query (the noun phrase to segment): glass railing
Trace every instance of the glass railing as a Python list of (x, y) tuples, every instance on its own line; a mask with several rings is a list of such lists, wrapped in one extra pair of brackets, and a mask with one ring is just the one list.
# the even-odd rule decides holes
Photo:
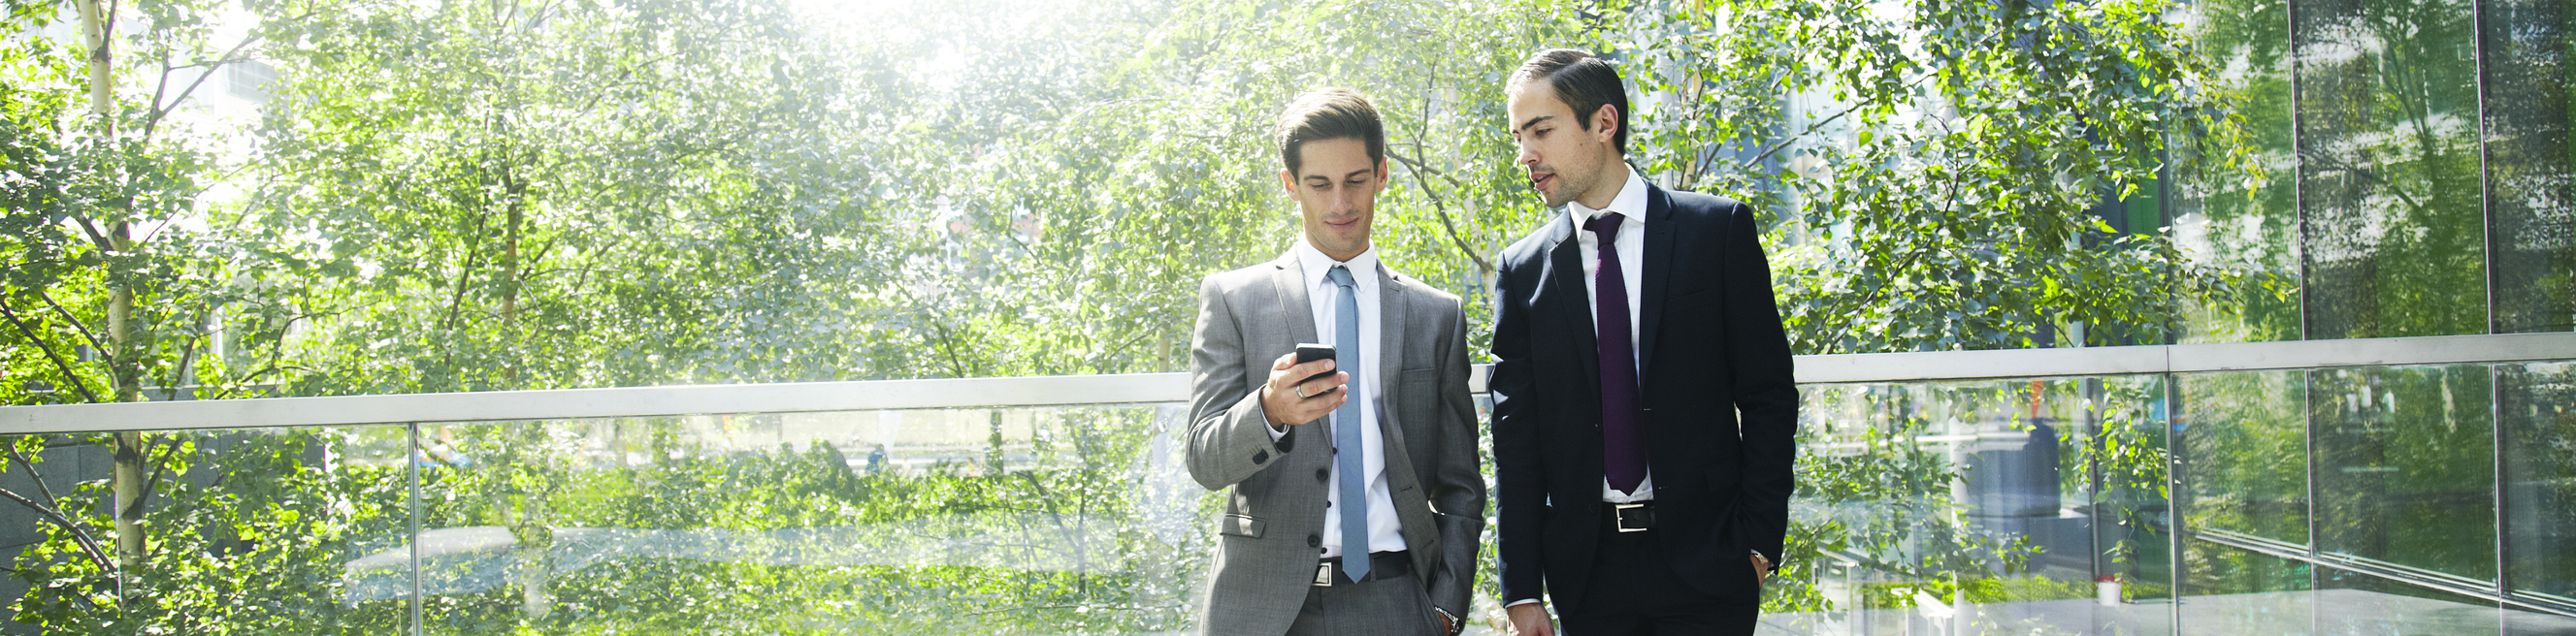
[[(1186, 378), (1157, 374), (215, 401), (0, 409), (0, 430), (14, 451), (0, 485), (25, 502), (0, 502), (0, 539), (18, 576), (0, 579), (22, 633), (246, 633), (1137, 634), (1190, 632), (1210, 553), (1217, 496), (1195, 485), (1182, 465)], [(1801, 357), (1804, 406), (1789, 563), (1767, 592), (1763, 634), (2575, 633), (2576, 333), (2328, 342)], [(119, 483), (151, 483), (136, 525), (112, 523)], [(1487, 583), (1471, 631), (1489, 634), (1501, 614)], [(118, 462), (118, 430), (124, 437), (137, 461)], [(146, 469), (139, 480), (115, 476), (120, 464)]]

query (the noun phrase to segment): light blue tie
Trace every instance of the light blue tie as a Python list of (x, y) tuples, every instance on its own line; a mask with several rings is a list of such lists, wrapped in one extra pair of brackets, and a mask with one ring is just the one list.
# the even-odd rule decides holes
[(1352, 274), (1345, 267), (1335, 266), (1327, 275), (1338, 287), (1335, 313), (1337, 369), (1350, 375), (1345, 389), (1348, 400), (1335, 411), (1335, 457), (1340, 476), (1339, 491), (1343, 554), (1342, 569), (1352, 581), (1362, 581), (1370, 570), (1370, 538), (1368, 519), (1369, 503), (1366, 497), (1367, 478), (1363, 471), (1362, 410), (1365, 396), (1356, 390), (1363, 385), (1358, 306)]

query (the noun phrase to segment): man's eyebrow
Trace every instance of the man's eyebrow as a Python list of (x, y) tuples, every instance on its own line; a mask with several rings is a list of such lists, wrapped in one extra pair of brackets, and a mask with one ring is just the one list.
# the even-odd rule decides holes
[(1518, 131), (1524, 131), (1537, 124), (1555, 118), (1555, 115), (1542, 115), (1533, 117), (1523, 123), (1514, 130)]
[(1357, 178), (1373, 171), (1373, 168), (1363, 168), (1363, 169), (1351, 171), (1345, 175), (1345, 179)]

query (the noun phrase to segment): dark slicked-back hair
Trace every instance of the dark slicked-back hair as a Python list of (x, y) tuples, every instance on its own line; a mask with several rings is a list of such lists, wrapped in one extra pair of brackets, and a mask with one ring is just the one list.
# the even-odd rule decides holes
[(1364, 96), (1350, 89), (1337, 87), (1314, 90), (1299, 96), (1285, 108), (1278, 123), (1275, 138), (1284, 165), (1290, 173), (1297, 174), (1301, 167), (1300, 147), (1308, 141), (1349, 138), (1362, 140), (1372, 165), (1384, 161), (1385, 139), (1382, 121), (1378, 112)]
[(1630, 130), (1630, 111), (1627, 93), (1615, 68), (1606, 61), (1584, 50), (1559, 48), (1539, 52), (1524, 62), (1507, 83), (1508, 91), (1525, 90), (1543, 80), (1559, 99), (1571, 107), (1581, 129), (1588, 131), (1593, 118), (1603, 104), (1615, 107), (1617, 126), (1614, 136), (1615, 147), (1624, 157)]

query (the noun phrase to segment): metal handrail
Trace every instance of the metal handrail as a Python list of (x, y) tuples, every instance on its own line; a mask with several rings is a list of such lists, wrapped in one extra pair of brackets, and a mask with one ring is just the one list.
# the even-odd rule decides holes
[[(1189, 398), (1186, 373), (636, 387), (0, 407), (0, 434), (207, 429), (440, 422), (953, 408), (978, 408), (1186, 402)], [(2185, 373), (2379, 366), (2576, 360), (2576, 332), (2277, 342), (1797, 356), (1795, 373), (1800, 384), (1840, 384)], [(1471, 391), (1483, 393), (1490, 365), (1476, 365), (1470, 380)]]
[(2202, 528), (2184, 530), (2184, 536), (2189, 539), (2207, 542), (2316, 566), (2329, 567), (2393, 582), (2560, 616), (2576, 616), (2576, 606), (2565, 603), (2551, 595), (2504, 590), (2497, 581), (2480, 579), (2344, 553), (2314, 551), (2309, 545), (2225, 530)]

